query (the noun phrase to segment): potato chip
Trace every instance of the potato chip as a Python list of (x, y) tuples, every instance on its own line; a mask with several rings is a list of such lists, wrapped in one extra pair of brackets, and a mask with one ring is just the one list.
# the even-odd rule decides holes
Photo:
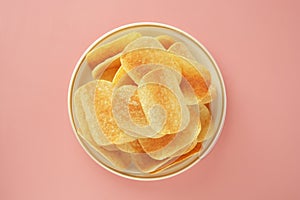
[(152, 37), (147, 36), (143, 36), (133, 41), (127, 45), (122, 53), (124, 54), (134, 50), (145, 48), (151, 48), (160, 49), (164, 49), (164, 48), (160, 42), (156, 39)]
[(160, 35), (155, 38), (163, 45), (165, 49), (169, 49), (169, 48), (175, 41), (171, 36), (167, 35)]
[(79, 135), (83, 140), (85, 142), (96, 152), (100, 154), (103, 157), (117, 169), (120, 170), (124, 170), (128, 168), (130, 166), (131, 162), (131, 158), (130, 154), (118, 150), (112, 151), (110, 151), (102, 147), (97, 145), (93, 140), (89, 140), (85, 137), (79, 133)]
[[(93, 104), (94, 98), (94, 93), (96, 86), (96, 81), (92, 81), (78, 88), (74, 95), (74, 97), (75, 115), (81, 129), (84, 137), (88, 137), (90, 135), (95, 142), (99, 145), (109, 145), (110, 143), (106, 137), (101, 130), (97, 122), (97, 118), (96, 116), (94, 102)], [(91, 138), (86, 138), (89, 139)]]
[[(151, 128), (152, 121), (148, 121), (144, 113), (143, 109), (137, 95), (136, 97), (133, 96), (136, 95), (137, 87), (129, 85), (125, 85), (116, 89), (113, 94), (112, 103), (112, 110), (113, 116), (118, 126), (129, 135), (131, 135), (134, 137), (150, 137), (156, 135), (158, 131)], [(164, 120), (160, 120), (160, 126), (159, 130), (162, 130)], [(147, 123), (145, 124), (136, 124), (137, 120), (138, 122), (142, 121)], [(132, 97), (136, 98), (134, 99), (137, 101), (132, 101)], [(164, 116), (156, 116), (159, 118)], [(136, 117), (133, 119), (130, 117)]]
[(145, 152), (141, 146), (138, 140), (134, 140), (134, 141), (126, 143), (116, 145), (118, 149), (119, 149), (124, 152), (131, 153), (145, 153)]
[(135, 140), (135, 138), (124, 133), (124, 131), (119, 128), (113, 116), (112, 109), (112, 102), (113, 84), (110, 82), (103, 80), (98, 80), (96, 85), (94, 102), (95, 104), (95, 109), (98, 123), (103, 133), (111, 143), (116, 144), (121, 144), (127, 142), (129, 142)]
[[(138, 95), (146, 117), (150, 124), (150, 125), (154, 130), (159, 131), (163, 135), (176, 133), (181, 127), (182, 118), (181, 113), (181, 105), (175, 94), (169, 89), (164, 86), (157, 84), (151, 83), (147, 83), (149, 84), (145, 84), (138, 88)], [(160, 121), (163, 119), (157, 119), (162, 116), (164, 115), (164, 122), (162, 130), (161, 125)], [(151, 123), (154, 122), (156, 123)]]
[(145, 173), (149, 173), (156, 170), (158, 168), (171, 160), (176, 160), (173, 158), (169, 158), (162, 160), (156, 160), (147, 155), (148, 154), (142, 153), (136, 153), (138, 154), (133, 154), (131, 155), (133, 163), (134, 163), (137, 169)]
[[(157, 49), (138, 49), (140, 50), (135, 50), (125, 54), (121, 56), (121, 61), (122, 65), (126, 72), (128, 72), (133, 69), (141, 65), (146, 64), (156, 64), (163, 65), (172, 69), (182, 74), (183, 77), (187, 80), (194, 90), (195, 93), (199, 100), (204, 97), (208, 91), (208, 86), (202, 74), (191, 62), (182, 57), (169, 52)], [(131, 74), (129, 74), (134, 81), (138, 84), (140, 80), (139, 77), (136, 77)]]
[[(179, 86), (179, 83), (176, 77), (181, 76), (177, 72), (167, 67), (162, 67), (157, 69), (153, 70), (148, 73), (140, 80), (139, 87), (143, 87), (141, 86), (144, 85), (151, 83), (152, 84), (156, 84), (164, 86), (170, 90), (176, 97), (178, 101), (180, 104), (181, 112), (180, 127), (176, 132), (183, 130), (187, 126), (190, 119), (189, 111), (186, 105), (185, 104), (185, 100), (183, 95)], [(173, 111), (167, 110), (165, 111), (167, 112), (171, 112)], [(154, 96), (157, 93), (153, 93)]]
[(215, 99), (217, 95), (217, 91), (215, 87), (212, 85), (210, 85), (208, 92), (201, 100), (201, 101), (202, 104), (206, 104), (210, 103)]
[(109, 81), (112, 81), (116, 73), (120, 67), (121, 66), (120, 59), (120, 54), (118, 54), (114, 56), (107, 59), (103, 62), (99, 64), (93, 69), (92, 74), (93, 78), (96, 79), (101, 79)]
[(175, 42), (175, 43), (171, 45), (168, 49), (169, 52), (185, 57), (186, 59), (195, 60), (194, 56), (192, 54), (185, 45), (181, 42)]
[(114, 56), (123, 51), (124, 48), (131, 42), (135, 40), (140, 37), (141, 37), (141, 34), (137, 32), (132, 32), (122, 36), (115, 40), (95, 48), (87, 54), (86, 59), (91, 69), (92, 69), (100, 63), (113, 56)]
[(202, 144), (200, 143), (196, 143), (196, 145), (193, 149), (177, 158), (175, 160), (171, 160), (168, 162), (164, 164), (155, 170), (150, 173), (154, 174), (160, 172), (166, 169), (176, 165), (184, 161), (198, 153), (202, 148)]
[(128, 72), (130, 77), (131, 77), (138, 85), (141, 78), (141, 76), (137, 76), (130, 70), (132, 70), (140, 66), (150, 64), (160, 65), (168, 67), (176, 71), (181, 75), (181, 71), (182, 63), (178, 63), (176, 58), (173, 58), (174, 54), (169, 53), (164, 50), (159, 49), (147, 48), (143, 48), (145, 49), (140, 49), (131, 51), (121, 56), (121, 62), (126, 72)]
[(189, 152), (190, 151), (196, 146), (198, 142), (196, 138), (195, 140), (194, 140), (189, 144), (186, 145), (186, 146), (179, 150), (177, 152), (170, 156), (171, 157), (178, 157), (184, 154)]
[(212, 119), (212, 117), (208, 108), (204, 105), (200, 103), (199, 102), (200, 115), (200, 119), (202, 128), (198, 136), (198, 142), (201, 142), (209, 138), (212, 135), (209, 135), (209, 131)]
[(188, 106), (190, 113), (190, 121), (186, 129), (176, 134), (176, 135), (172, 140), (171, 142), (170, 142), (162, 148), (156, 151), (149, 152), (144, 148), (143, 143), (139, 140), (141, 145), (151, 158), (158, 160), (162, 160), (169, 157), (173, 155), (188, 144), (192, 143), (197, 137), (201, 129), (201, 126), (199, 118), (199, 109), (198, 105), (194, 105), (192, 106)]

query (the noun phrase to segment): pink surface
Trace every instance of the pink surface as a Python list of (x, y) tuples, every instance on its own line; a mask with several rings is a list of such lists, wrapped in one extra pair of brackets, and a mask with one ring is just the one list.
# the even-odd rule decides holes
[[(186, 4), (179, 4), (174, 1), (96, 1), (27, 1), (3, 1), (0, 10), (0, 51), (1, 55), (0, 78), (0, 159), (0, 199), (152, 199), (284, 199), (295, 200), (300, 198), (300, 158), (299, 153), (300, 133), (299, 129), (300, 99), (299, 57), (300, 33), (299, 0), (265, 1), (258, 0), (246, 1), (184, 1)], [(82, 149), (72, 132), (67, 113), (67, 90), (72, 71), (81, 54), (98, 36), (120, 25), (139, 21), (156, 21), (176, 26), (190, 33), (206, 46), (218, 62), (226, 83), (228, 98), (228, 110), (224, 130), (215, 148), (208, 157), (183, 174), (167, 180), (152, 182), (140, 182), (128, 180), (114, 175), (97, 165)]]

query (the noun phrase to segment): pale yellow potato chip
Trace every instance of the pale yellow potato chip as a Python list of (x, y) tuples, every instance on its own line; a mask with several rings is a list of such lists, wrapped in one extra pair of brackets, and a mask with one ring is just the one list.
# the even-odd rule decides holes
[(134, 140), (134, 141), (126, 143), (116, 145), (118, 149), (119, 149), (124, 152), (131, 153), (145, 153), (145, 152), (141, 146), (138, 140)]
[(192, 54), (185, 45), (181, 42), (175, 42), (175, 43), (171, 45), (168, 49), (169, 52), (185, 57), (186, 59), (195, 60), (194, 56)]
[(187, 128), (180, 132), (174, 135), (177, 135), (166, 145), (162, 148), (158, 150), (155, 150), (151, 152), (148, 152), (144, 147), (142, 142), (140, 141), (141, 145), (148, 154), (148, 155), (154, 159), (158, 160), (162, 160), (169, 157), (173, 155), (188, 144), (192, 143), (197, 137), (201, 129), (201, 124), (199, 118), (199, 110), (198, 105), (191, 105), (193, 106), (188, 106), (190, 113), (190, 121)]
[[(161, 67), (151, 71), (144, 76), (143, 76), (141, 80), (140, 79), (139, 87), (141, 87), (150, 83), (152, 84), (156, 84), (167, 87), (175, 96), (180, 104), (181, 112), (181, 118), (179, 122), (180, 123), (180, 127), (176, 132), (180, 131), (187, 127), (188, 123), (190, 119), (189, 111), (186, 105), (185, 99), (181, 91), (177, 77), (182, 75), (177, 72), (167, 67)], [(167, 113), (173, 111), (169, 110), (166, 110)], [(154, 96), (157, 93), (153, 93)]]
[[(138, 94), (143, 109), (146, 117), (149, 122), (151, 122), (150, 125), (154, 130), (159, 131), (162, 135), (169, 134), (174, 134), (180, 130), (182, 118), (181, 113), (181, 105), (175, 94), (169, 89), (165, 86), (153, 83), (145, 84), (138, 88)], [(162, 130), (161, 128), (161, 122), (160, 124), (161, 119), (157, 119), (162, 116), (164, 116), (164, 122)]]
[[(130, 85), (125, 85), (116, 89), (113, 94), (112, 101), (112, 110), (113, 116), (119, 128), (128, 134), (134, 137), (150, 137), (156, 135), (158, 132), (151, 128), (153, 121), (148, 121), (144, 113), (143, 109), (136, 92), (138, 87)], [(160, 129), (162, 129), (163, 125), (163, 120), (158, 121), (161, 122)], [(134, 122), (142, 122), (148, 122), (145, 124), (138, 124)], [(132, 101), (132, 97), (134, 97), (136, 101)], [(164, 117), (162, 116), (157, 116), (157, 118)], [(133, 120), (132, 117), (136, 117)]]
[(136, 85), (134, 81), (127, 75), (127, 73), (122, 66), (121, 66), (116, 73), (112, 81), (114, 85), (114, 86), (119, 87), (123, 85)]
[(198, 136), (198, 142), (201, 142), (211, 137), (210, 131), (209, 131), (210, 129), (212, 118), (211, 114), (208, 108), (204, 105), (200, 103), (199, 102), (200, 116), (200, 120), (202, 128)]
[(98, 80), (96, 85), (94, 102), (97, 119), (99, 125), (103, 133), (110, 142), (114, 144), (121, 144), (123, 143), (132, 141), (137, 139), (124, 133), (124, 131), (119, 128), (113, 116), (112, 109), (112, 103), (113, 85), (111, 82), (103, 80)]
[(190, 151), (196, 146), (198, 142), (196, 138), (195, 140), (194, 140), (189, 144), (186, 145), (186, 146), (179, 150), (177, 152), (170, 156), (171, 157), (178, 157), (184, 154), (189, 152)]
[(142, 36), (140, 33), (136, 32), (132, 32), (118, 38), (115, 40), (98, 47), (97, 47), (88, 53), (86, 57), (87, 62), (91, 69), (92, 69), (100, 63), (101, 63), (107, 59), (118, 54), (122, 52), (125, 47), (131, 42)]
[(79, 133), (79, 135), (86, 143), (88, 145), (95, 151), (105, 158), (105, 160), (106, 160), (112, 164), (112, 166), (118, 170), (124, 170), (128, 168), (130, 166), (131, 162), (131, 158), (130, 154), (117, 150), (110, 151), (102, 147), (97, 145), (93, 140), (90, 140), (85, 137)]
[(138, 154), (133, 154), (131, 155), (132, 159), (132, 161), (135, 165), (138, 170), (145, 173), (149, 173), (156, 170), (157, 169), (161, 166), (173, 159), (174, 160), (176, 159), (172, 158), (168, 158), (163, 160), (156, 160), (148, 156), (147, 154), (143, 153), (136, 153)]
[(199, 153), (202, 148), (202, 144), (200, 143), (196, 143), (196, 145), (193, 149), (177, 158), (175, 160), (171, 160), (162, 165), (158, 168), (155, 170), (150, 173), (153, 174), (154, 174), (162, 171), (167, 169), (180, 163), (184, 161), (198, 153)]
[[(91, 136), (94, 141), (99, 145), (110, 145), (109, 141), (103, 133), (98, 124), (96, 115), (95, 111), (94, 100), (94, 93), (96, 86), (96, 81), (92, 81), (78, 88), (74, 95), (75, 118), (78, 120), (79, 126), (82, 131), (83, 136), (86, 137)], [(86, 138), (90, 140), (92, 139), (88, 138)]]
[(110, 81), (112, 81), (116, 73), (120, 67), (121, 66), (120, 59), (120, 54), (118, 54), (114, 56), (107, 59), (103, 62), (99, 64), (93, 69), (92, 74), (93, 78), (96, 79), (100, 79)]
[(175, 41), (171, 36), (167, 35), (160, 35), (155, 38), (163, 45), (165, 49), (168, 49), (174, 42), (175, 44)]
[(164, 48), (160, 42), (156, 39), (152, 37), (148, 36), (143, 36), (133, 41), (127, 45), (122, 53), (124, 54), (134, 50), (145, 48), (151, 48), (160, 49), (164, 49)]

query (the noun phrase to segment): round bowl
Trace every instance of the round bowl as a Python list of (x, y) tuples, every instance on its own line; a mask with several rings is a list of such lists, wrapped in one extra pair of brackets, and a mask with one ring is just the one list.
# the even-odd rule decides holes
[[(163, 179), (174, 176), (185, 171), (193, 166), (209, 154), (216, 143), (221, 133), (225, 118), (226, 110), (226, 94), (224, 82), (220, 71), (214, 59), (204, 46), (189, 34), (179, 29), (172, 26), (159, 23), (152, 23), (145, 22), (141, 23), (134, 23), (119, 27), (99, 37), (94, 43), (90, 45), (80, 58), (76, 65), (70, 81), (68, 96), (68, 108), (71, 124), (76, 137), (84, 150), (94, 161), (107, 170), (119, 176), (135, 180), (156, 180)], [(156, 173), (143, 172), (135, 170), (121, 169), (116, 167), (94, 147), (82, 137), (79, 134), (81, 130), (75, 111), (74, 99), (74, 95), (79, 87), (93, 80), (91, 74), (92, 70), (88, 65), (86, 61), (87, 54), (96, 48), (104, 44), (112, 41), (131, 32), (137, 32), (145, 36), (155, 37), (161, 35), (167, 35), (171, 37), (175, 40), (184, 43), (197, 61), (205, 67), (210, 72), (211, 78), (211, 83), (214, 87), (214, 98), (212, 102), (207, 104), (212, 117), (211, 124), (209, 128), (210, 137), (204, 141), (201, 142), (201, 150), (193, 155), (186, 157), (183, 161)], [(111, 149), (105, 149), (106, 152), (115, 151), (115, 146)], [(123, 159), (121, 156), (119, 159)]]

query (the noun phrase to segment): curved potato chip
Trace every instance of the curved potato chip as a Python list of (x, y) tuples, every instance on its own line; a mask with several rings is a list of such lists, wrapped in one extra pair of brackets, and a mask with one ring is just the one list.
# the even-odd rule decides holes
[(132, 32), (122, 36), (117, 39), (98, 47), (97, 47), (88, 53), (86, 57), (87, 62), (91, 69), (92, 69), (100, 63), (101, 63), (107, 59), (123, 51), (123, 50), (129, 43), (142, 36), (140, 33), (136, 32)]
[[(192, 106), (188, 106), (190, 113), (190, 121), (186, 129), (176, 134), (176, 135), (167, 145), (160, 149), (155, 151), (149, 152), (145, 149), (142, 142), (140, 141), (141, 145), (148, 154), (148, 155), (154, 159), (158, 160), (162, 160), (173, 155), (188, 144), (189, 144), (196, 139), (201, 129), (201, 124), (199, 118), (199, 109), (198, 105), (194, 105)], [(154, 146), (155, 144), (156, 143), (151, 144)]]
[[(141, 86), (144, 85), (151, 83), (152, 84), (158, 84), (164, 86), (170, 90), (177, 98), (177, 99), (180, 104), (181, 112), (180, 127), (176, 132), (183, 130), (187, 126), (190, 119), (189, 111), (186, 105), (185, 104), (185, 100), (180, 88), (179, 89), (179, 84), (177, 78), (176, 80), (176, 76), (181, 76), (177, 72), (167, 67), (163, 67), (151, 71), (144, 76), (140, 81), (139, 87), (143, 87)], [(171, 112), (173, 111), (166, 110), (166, 112)], [(154, 96), (157, 93), (153, 93)]]
[(169, 144), (176, 136), (176, 134), (167, 134), (169, 135), (165, 135), (159, 138), (140, 138), (138, 139), (140, 144), (144, 150), (144, 151), (148, 153), (160, 150)]
[[(150, 137), (156, 135), (158, 131), (156, 131), (151, 128), (152, 123), (151, 119), (146, 125), (137, 124), (133, 122), (138, 121), (144, 121), (148, 122), (140, 102), (137, 95), (135, 97), (137, 101), (133, 102), (129, 100), (136, 94), (137, 86), (125, 85), (116, 89), (113, 94), (112, 101), (112, 110), (113, 116), (116, 122), (120, 128), (130, 135), (134, 137)], [(159, 129), (161, 130), (164, 124), (164, 120), (160, 120)], [(132, 121), (132, 116), (137, 118)], [(158, 117), (163, 117), (162, 115)]]
[(116, 73), (120, 67), (121, 66), (120, 59), (120, 54), (118, 54), (114, 56), (107, 59), (95, 67), (92, 72), (92, 75), (94, 79), (101, 79), (109, 81), (112, 81)]
[(131, 51), (121, 56), (121, 62), (125, 71), (128, 72), (131, 78), (138, 84), (141, 78), (140, 76), (135, 76), (135, 73), (130, 73), (133, 69), (142, 65), (149, 64), (163, 65), (164, 66), (169, 67), (174, 70), (181, 74), (181, 71), (182, 63), (178, 63), (176, 58), (173, 58), (177, 56), (164, 50), (159, 49), (147, 48), (143, 48), (145, 49), (140, 49)]
[(149, 48), (164, 49), (164, 48), (160, 42), (156, 39), (152, 37), (148, 36), (143, 36), (133, 41), (127, 45), (122, 53), (124, 54), (134, 50), (145, 48)]
[(175, 42), (175, 43), (171, 45), (168, 49), (168, 51), (181, 56), (185, 57), (186, 59), (195, 60), (194, 56), (192, 54), (185, 45), (181, 42)]
[(202, 128), (198, 136), (198, 142), (201, 142), (209, 138), (211, 135), (208, 134), (209, 132), (210, 127), (212, 119), (212, 117), (208, 108), (204, 105), (200, 103), (199, 105), (200, 113), (200, 119)]
[(80, 137), (83, 138), (84, 142), (89, 146), (90, 146), (92, 150), (93, 150), (99, 154), (103, 157), (117, 169), (119, 170), (123, 170), (128, 168), (130, 166), (131, 162), (131, 158), (130, 154), (118, 150), (112, 151), (110, 151), (102, 147), (97, 145), (94, 141), (86, 139), (86, 138), (79, 134)]
[(97, 119), (95, 111), (94, 100), (94, 93), (96, 86), (96, 81), (92, 81), (78, 88), (74, 95), (75, 116), (78, 121), (80, 127), (82, 131), (83, 136), (87, 136), (90, 135), (95, 142), (99, 145), (109, 145), (110, 143), (106, 137), (101, 130), (97, 122)]
[(94, 101), (96, 114), (98, 123), (103, 133), (109, 141), (113, 143), (114, 144), (121, 144), (127, 142), (129, 142), (135, 140), (135, 138), (128, 135), (124, 133), (124, 131), (119, 128), (113, 116), (112, 109), (112, 102), (113, 84), (110, 82), (103, 80), (98, 80), (97, 83), (95, 91), (95, 96)]
[(131, 153), (145, 153), (145, 152), (141, 146), (138, 140), (134, 140), (134, 141), (126, 143), (116, 145), (118, 149), (119, 149), (124, 152)]
[(162, 171), (173, 166), (177, 165), (177, 164), (182, 162), (186, 160), (199, 152), (202, 148), (202, 144), (200, 143), (196, 143), (196, 145), (193, 149), (177, 158), (176, 160), (172, 160), (164, 164), (158, 168), (154, 171), (151, 172), (151, 174), (154, 174)]
[(134, 81), (127, 75), (127, 73), (122, 66), (121, 66), (116, 73), (112, 81), (115, 86), (118, 85), (136, 85)]
[(167, 35), (160, 35), (155, 38), (163, 45), (165, 49), (168, 49), (175, 41), (171, 36)]
[[(146, 117), (149, 122), (157, 121), (157, 123), (151, 123), (150, 126), (155, 130), (160, 130), (161, 135), (169, 134), (173, 134), (177, 132), (181, 127), (182, 116), (181, 115), (181, 105), (176, 96), (171, 90), (164, 86), (157, 84), (150, 83), (142, 85), (138, 89), (138, 94), (143, 109)], [(164, 114), (165, 112), (166, 117), (161, 131), (160, 127), (161, 123), (159, 123), (158, 117)]]
[(210, 103), (215, 99), (217, 95), (217, 91), (215, 87), (212, 85), (210, 85), (208, 92), (201, 100), (201, 101), (202, 104), (206, 104)]
[(190, 151), (196, 146), (198, 142), (196, 138), (195, 140), (194, 140), (189, 144), (188, 144), (184, 147), (171, 156), (172, 157), (178, 157), (184, 154), (189, 152)]
[[(135, 50), (125, 54), (121, 56), (121, 62), (126, 72), (128, 72), (133, 69), (141, 65), (146, 64), (158, 64), (166, 66), (182, 74), (183, 77), (187, 80), (194, 90), (195, 93), (199, 100), (204, 97), (208, 91), (208, 86), (201, 72), (200, 73), (201, 69), (198, 70), (198, 67), (196, 67), (189, 61), (182, 57), (169, 52), (157, 49), (138, 49), (140, 50)], [(140, 80), (138, 77), (133, 76), (129, 74), (134, 81), (138, 84)]]

